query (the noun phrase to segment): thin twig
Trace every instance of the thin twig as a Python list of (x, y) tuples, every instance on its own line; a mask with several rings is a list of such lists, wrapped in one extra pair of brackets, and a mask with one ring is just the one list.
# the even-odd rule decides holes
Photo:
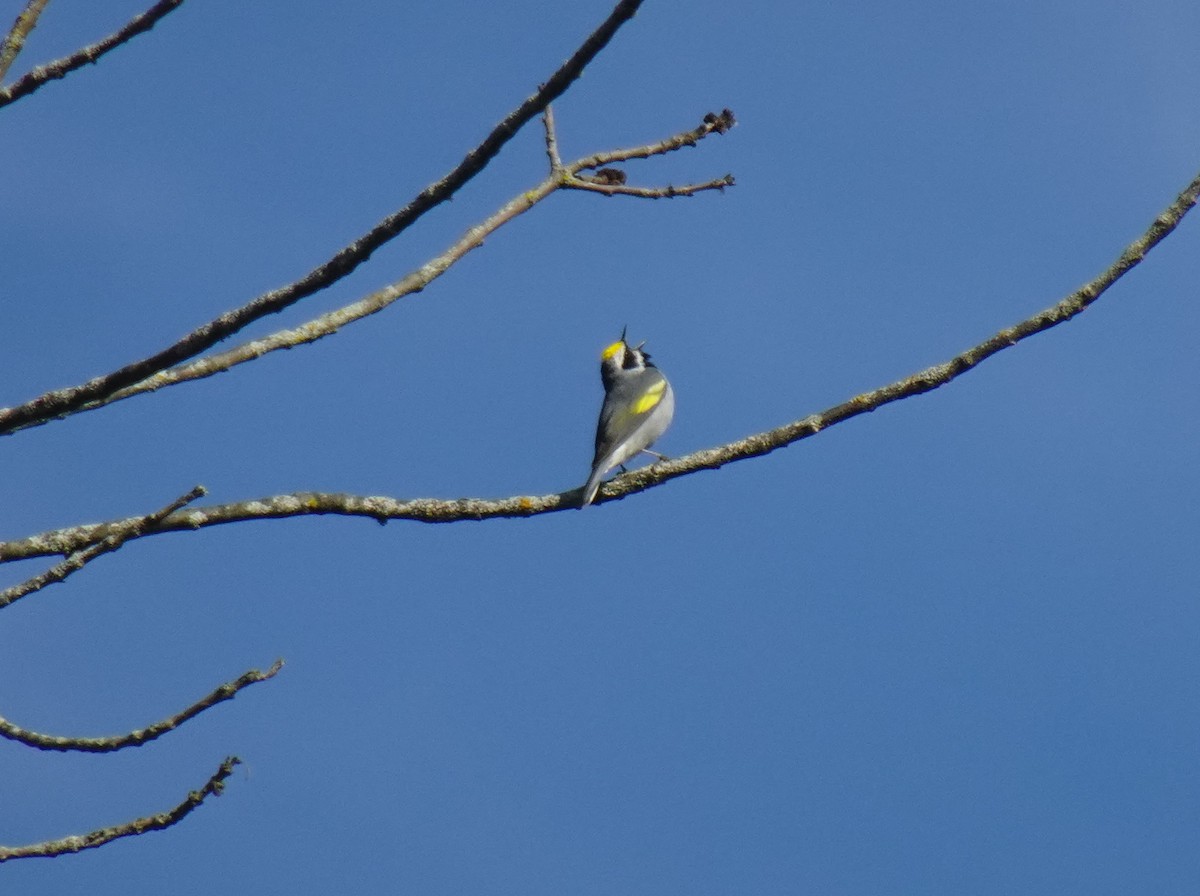
[(98, 541), (74, 551), (62, 561), (43, 573), (0, 592), (0, 610), (21, 598), (48, 585), (61, 582), (99, 556), (117, 550), (128, 540), (142, 536), (172, 513), (207, 494), (206, 488), (198, 485), (189, 492), (181, 496), (157, 511), (128, 521), (128, 526), (111, 532)]
[(33, 69), (6, 88), (0, 88), (0, 109), (5, 106), (35, 91), (50, 81), (63, 78), (71, 72), (87, 64), (97, 62), (99, 58), (138, 35), (150, 30), (160, 20), (182, 4), (185, 0), (159, 0), (153, 7), (136, 16), (115, 33), (70, 55)]
[(561, 170), (563, 166), (561, 158), (559, 154), (555, 121), (552, 105), (547, 105), (542, 115), (545, 135), (546, 150), (552, 174)]
[(410, 203), (300, 279), (287, 286), (268, 292), (196, 329), (172, 345), (148, 357), (74, 387), (48, 392), (16, 407), (0, 409), (0, 436), (71, 414), (86, 406), (198, 355), (262, 317), (278, 312), (346, 277), (380, 247), (413, 224), (419, 217), (447, 200), (488, 165), (504, 145), (531, 119), (539, 114), (578, 78), (587, 64), (605, 47), (620, 27), (633, 16), (643, 0), (620, 0), (605, 22), (585, 40), (576, 52), (533, 94), (508, 115), (446, 176), (422, 190)]
[(58, 856), (98, 847), (117, 839), (165, 829), (176, 824), (202, 804), (208, 796), (220, 796), (224, 789), (224, 783), (241, 760), (234, 755), (225, 759), (214, 775), (198, 790), (190, 792), (183, 802), (166, 812), (141, 818), (116, 826), (96, 830), (86, 834), (66, 837), (56, 840), (16, 847), (0, 847), (0, 863), (14, 859)]
[(111, 752), (130, 747), (139, 747), (158, 738), (219, 703), (233, 699), (242, 689), (274, 677), (284, 665), (280, 658), (265, 672), (255, 669), (248, 671), (237, 679), (223, 684), (203, 698), (172, 717), (122, 735), (108, 737), (88, 738), (47, 735), (21, 728), (0, 716), (0, 736), (38, 749), (50, 751), (75, 751), (95, 753)]
[[(1131, 243), (1108, 269), (1055, 305), (1007, 328), (946, 362), (851, 399), (825, 411), (743, 439), (623, 474), (602, 486), (598, 500), (612, 500), (646, 490), (684, 475), (767, 454), (812, 436), (822, 430), (895, 401), (940, 388), (1000, 351), (1068, 320), (1085, 310), (1174, 230), (1200, 197), (1199, 174), (1137, 240)], [(235, 503), (185, 509), (173, 514), (148, 534), (195, 529), (243, 521), (326, 514), (366, 517), (381, 522), (400, 520), (435, 523), (531, 516), (579, 506), (579, 487), (560, 493), (541, 496), (518, 496), (497, 500), (471, 499), (415, 499), (403, 501), (392, 498), (306, 492)], [(116, 521), (55, 530), (0, 544), (0, 563), (55, 554), (68, 554), (99, 539), (128, 521)]]
[[(684, 197), (706, 190), (721, 190), (734, 184), (732, 175), (702, 184), (657, 188), (617, 187), (582, 174), (612, 159), (645, 158), (693, 145), (712, 133), (726, 133), (733, 117), (727, 109), (721, 116), (707, 115), (703, 124), (661, 141), (637, 147), (596, 154), (565, 165), (560, 162), (542, 182), (514, 198), (482, 222), (471, 228), (444, 252), (392, 284), (305, 323), (178, 365), (78, 409), (91, 410), (131, 397), (187, 381), (208, 377), (281, 349), (291, 349), (331, 335), (351, 323), (378, 312), (402, 298), (420, 292), (471, 251), (482, 246), (488, 236), (559, 189), (591, 190), (606, 194), (650, 198)], [(547, 133), (547, 147), (554, 133), (552, 116)]]
[(691, 131), (669, 137), (659, 142), (636, 147), (601, 152), (575, 162), (568, 166), (571, 174), (576, 174), (616, 163), (660, 155), (696, 145), (697, 142), (713, 133), (724, 134), (736, 124), (732, 110), (726, 109), (719, 113), (707, 113), (701, 125)]
[(28, 36), (36, 26), (42, 12), (49, 0), (29, 0), (25, 8), (18, 16), (9, 32), (0, 46), (0, 82), (5, 77), (12, 64), (21, 51)]
[(726, 175), (720, 178), (700, 184), (690, 184), (677, 187), (669, 185), (661, 188), (646, 188), (632, 187), (621, 184), (598, 183), (577, 179), (564, 184), (564, 188), (596, 192), (609, 196), (617, 195), (651, 199), (688, 197), (704, 191), (716, 190), (721, 191), (736, 184), (732, 175)]

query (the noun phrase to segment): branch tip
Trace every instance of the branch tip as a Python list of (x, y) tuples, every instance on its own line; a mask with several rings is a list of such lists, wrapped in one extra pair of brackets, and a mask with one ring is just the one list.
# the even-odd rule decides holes
[(139, 747), (157, 739), (218, 704), (232, 699), (242, 690), (254, 684), (271, 679), (282, 669), (284, 662), (280, 657), (265, 672), (257, 669), (249, 670), (238, 678), (220, 685), (203, 698), (175, 715), (146, 727), (118, 736), (93, 738), (50, 735), (25, 729), (0, 716), (0, 736), (36, 749), (60, 752), (106, 753), (132, 747)]
[(704, 123), (717, 133), (723, 134), (735, 126), (736, 120), (733, 111), (725, 107), (720, 114), (710, 112), (705, 115), (703, 119)]
[(226, 780), (243, 760), (236, 756), (228, 756), (215, 772), (201, 788), (189, 792), (184, 800), (170, 810), (158, 814), (135, 819), (123, 824), (95, 830), (88, 833), (19, 847), (0, 847), (0, 863), (15, 859), (53, 857), (99, 847), (120, 838), (139, 835), (152, 831), (164, 830), (176, 824), (197, 808), (210, 796), (219, 796), (223, 794)]

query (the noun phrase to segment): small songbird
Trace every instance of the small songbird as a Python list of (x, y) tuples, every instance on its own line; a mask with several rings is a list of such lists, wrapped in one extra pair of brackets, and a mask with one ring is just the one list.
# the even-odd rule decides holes
[(650, 360), (650, 355), (642, 350), (643, 343), (635, 347), (628, 344), (623, 330), (621, 338), (604, 349), (601, 356), (601, 374), (605, 395), (597, 427), (594, 458), (590, 476), (583, 490), (581, 507), (587, 506), (594, 500), (602, 478), (607, 472), (645, 451), (665, 432), (672, 420), (675, 403), (673, 392), (666, 378)]

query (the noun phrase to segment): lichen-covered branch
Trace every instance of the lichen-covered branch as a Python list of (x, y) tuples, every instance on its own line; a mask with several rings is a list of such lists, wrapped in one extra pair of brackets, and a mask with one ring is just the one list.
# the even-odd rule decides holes
[(113, 529), (98, 540), (70, 553), (65, 559), (48, 570), (19, 584), (0, 591), (0, 610), (19, 599), (48, 585), (61, 582), (99, 556), (119, 549), (126, 541), (144, 534), (148, 529), (157, 525), (168, 515), (207, 494), (203, 486), (198, 485), (186, 494), (179, 497), (158, 511), (126, 521), (125, 525)]
[[(652, 488), (678, 477), (767, 454), (812, 436), (829, 427), (893, 402), (942, 387), (993, 355), (1068, 320), (1085, 310), (1174, 230), (1200, 197), (1199, 174), (1137, 240), (1130, 244), (1108, 269), (1052, 306), (1000, 332), (943, 363), (852, 398), (826, 410), (761, 433), (623, 474), (602, 486), (596, 502), (614, 500)], [(446, 500), (426, 498), (403, 500), (388, 497), (306, 492), (177, 511), (145, 534), (191, 530), (243, 521), (323, 514), (365, 517), (379, 521), (399, 520), (438, 523), (530, 516), (579, 506), (580, 488), (541, 496), (518, 496), (495, 500), (468, 498)], [(70, 553), (101, 538), (127, 520), (58, 529), (20, 540), (0, 543), (0, 563), (32, 557)]]
[(0, 109), (35, 91), (50, 81), (63, 78), (71, 72), (87, 64), (96, 62), (103, 56), (140, 34), (150, 30), (158, 21), (183, 4), (184, 0), (159, 0), (151, 8), (136, 16), (120, 29), (107, 37), (83, 48), (70, 55), (33, 69), (10, 85), (0, 89)]
[(111, 752), (126, 748), (142, 746), (177, 728), (202, 712), (218, 704), (232, 699), (246, 687), (273, 678), (281, 669), (284, 663), (280, 658), (266, 672), (255, 669), (249, 670), (237, 679), (224, 683), (202, 699), (169, 718), (122, 735), (103, 737), (70, 737), (45, 734), (22, 728), (0, 716), (0, 736), (41, 750), (66, 752), (71, 751), (98, 753)]
[(451, 198), (458, 190), (485, 168), (507, 142), (530, 120), (539, 114), (580, 76), (585, 66), (606, 46), (619, 28), (634, 15), (643, 0), (620, 0), (608, 17), (546, 82), (509, 114), (447, 175), (424, 188), (413, 200), (300, 279), (284, 287), (269, 292), (202, 325), (173, 344), (141, 360), (73, 387), (50, 391), (18, 406), (0, 409), (0, 436), (70, 415), (89, 405), (95, 406), (114, 393), (197, 356), (261, 318), (279, 312), (344, 278), (370, 257), (372, 253), (412, 225), (427, 212)]
[(30, 0), (18, 16), (9, 32), (0, 44), (0, 82), (5, 77), (12, 64), (23, 48), (26, 39), (36, 26), (42, 12), (49, 0)]
[(176, 824), (197, 808), (210, 796), (218, 796), (223, 792), (225, 780), (232, 774), (234, 768), (242, 760), (232, 756), (225, 759), (214, 775), (198, 790), (190, 792), (180, 804), (165, 812), (136, 819), (126, 823), (93, 831), (86, 834), (65, 837), (60, 839), (16, 847), (0, 846), (0, 863), (15, 859), (54, 857), (102, 846), (117, 839), (165, 829)]

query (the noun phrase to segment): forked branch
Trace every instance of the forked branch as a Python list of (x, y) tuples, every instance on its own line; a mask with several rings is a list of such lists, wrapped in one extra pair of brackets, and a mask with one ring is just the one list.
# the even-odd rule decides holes
[(186, 494), (181, 496), (159, 510), (149, 514), (127, 520), (125, 525), (113, 529), (94, 542), (82, 546), (68, 555), (65, 559), (48, 570), (21, 583), (0, 591), (0, 610), (19, 599), (48, 585), (62, 582), (69, 576), (100, 556), (117, 550), (129, 540), (146, 534), (148, 530), (158, 525), (171, 514), (208, 493), (203, 486), (198, 485)]
[(552, 76), (504, 119), (444, 177), (426, 187), (406, 205), (295, 282), (264, 294), (202, 325), (173, 344), (145, 358), (76, 386), (48, 392), (20, 405), (0, 410), (0, 436), (70, 415), (89, 405), (98, 406), (113, 394), (197, 356), (261, 318), (279, 312), (344, 278), (370, 257), (372, 253), (412, 225), (427, 212), (451, 198), (465, 184), (481, 172), (519, 130), (561, 94), (579, 77), (585, 67), (608, 43), (620, 27), (634, 15), (643, 0), (620, 0), (608, 17)]
[[(696, 144), (709, 135), (725, 133), (735, 122), (729, 109), (718, 115), (708, 114), (700, 125), (658, 142), (630, 148), (594, 154), (566, 165), (557, 160), (552, 113), (547, 107), (547, 150), (555, 161), (544, 181), (518, 195), (482, 222), (473, 227), (439, 255), (397, 281), (347, 305), (324, 314), (297, 327), (289, 328), (171, 368), (79, 409), (90, 410), (137, 395), (187, 381), (205, 378), (281, 349), (289, 349), (328, 337), (347, 325), (378, 312), (402, 298), (419, 293), (474, 249), (481, 247), (486, 238), (560, 189), (590, 190), (610, 195), (624, 195), (645, 198), (666, 198), (690, 196), (700, 192), (725, 189), (735, 182), (730, 174), (704, 183), (656, 188), (625, 187), (623, 172), (619, 184), (614, 182), (614, 170), (600, 166), (659, 155)], [(589, 180), (584, 172), (600, 168)]]

